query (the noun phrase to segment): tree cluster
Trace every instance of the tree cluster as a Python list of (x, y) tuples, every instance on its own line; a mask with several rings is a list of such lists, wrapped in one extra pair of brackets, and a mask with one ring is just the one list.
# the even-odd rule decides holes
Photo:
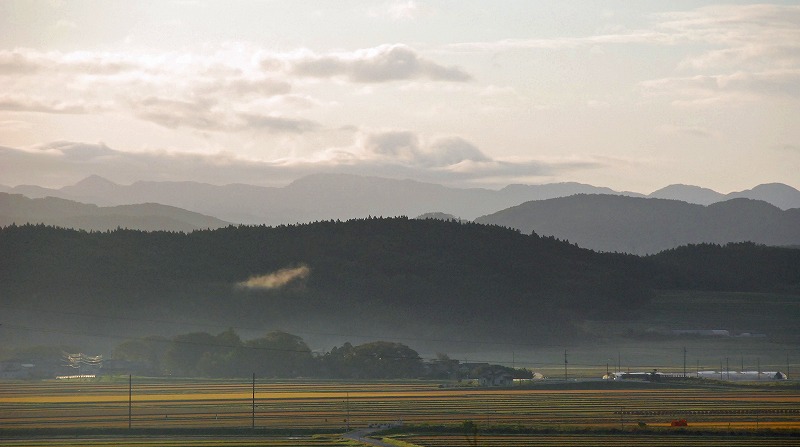
[(129, 362), (141, 371), (159, 374), (186, 377), (245, 377), (254, 373), (260, 377), (284, 378), (311, 377), (350, 379), (385, 379), (414, 378), (429, 376), (430, 369), (415, 350), (401, 343), (377, 341), (354, 346), (348, 343), (321, 354), (313, 353), (301, 337), (280, 331), (273, 331), (260, 338), (244, 341), (231, 329), (215, 335), (199, 332), (178, 335), (170, 339), (151, 337), (125, 341), (115, 348), (112, 358)]

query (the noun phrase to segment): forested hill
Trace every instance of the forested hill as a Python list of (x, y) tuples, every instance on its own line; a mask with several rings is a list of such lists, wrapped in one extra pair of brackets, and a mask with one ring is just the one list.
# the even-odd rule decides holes
[[(170, 333), (170, 329), (156, 321), (199, 321), (222, 326), (280, 328), (312, 327), (323, 330), (438, 337), (568, 337), (574, 335), (576, 326), (583, 318), (625, 318), (647, 301), (653, 287), (719, 287), (729, 290), (778, 290), (796, 292), (800, 283), (800, 250), (776, 249), (747, 244), (728, 247), (698, 246), (647, 258), (617, 254), (600, 254), (553, 238), (528, 235), (500, 227), (449, 221), (397, 218), (374, 218), (278, 227), (232, 227), (188, 233), (150, 232), (127, 230), (94, 233), (40, 226), (11, 226), (0, 229), (0, 290), (6, 317), (13, 318), (13, 310), (44, 310), (37, 323), (50, 325), (55, 330), (93, 330), (119, 333)], [(736, 282), (720, 284), (720, 274), (730, 267), (727, 256), (706, 256), (707, 247), (726, 253), (735, 248), (737, 266), (755, 262), (765, 267), (741, 272)], [(117, 321), (90, 316), (121, 316)]]
[(163, 230), (168, 231), (190, 231), (206, 228), (214, 229), (230, 224), (215, 218), (173, 207), (154, 203), (146, 203), (108, 207), (102, 207), (51, 197), (32, 199), (16, 194), (0, 193), (0, 225), (34, 223), (42, 223), (60, 227), (80, 229), (91, 231), (103, 231), (119, 228), (125, 228), (149, 231)]
[(652, 254), (687, 244), (740, 242), (751, 241), (766, 245), (783, 246), (800, 243), (800, 209), (783, 210), (763, 201), (740, 198), (736, 198), (706, 206), (665, 199), (627, 197), (616, 195), (580, 195), (537, 201), (531, 201), (476, 219), (480, 223), (500, 225), (518, 229), (526, 233), (532, 231), (572, 241), (583, 247), (601, 251)]
[(776, 292), (800, 294), (800, 248), (770, 247), (747, 242), (745, 243), (733, 243), (722, 246), (715, 244), (702, 244), (685, 246), (665, 251), (646, 259), (653, 263), (652, 268), (655, 273), (653, 280), (654, 286), (664, 289), (685, 289), (719, 291), (737, 291)]

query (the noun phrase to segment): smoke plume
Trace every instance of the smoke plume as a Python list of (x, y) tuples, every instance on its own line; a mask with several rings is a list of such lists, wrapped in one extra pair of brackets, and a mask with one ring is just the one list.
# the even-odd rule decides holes
[(240, 287), (250, 289), (275, 289), (283, 287), (293, 281), (306, 278), (310, 273), (310, 268), (304, 264), (295, 268), (289, 268), (281, 269), (271, 273), (251, 277), (245, 281), (240, 282), (236, 285)]

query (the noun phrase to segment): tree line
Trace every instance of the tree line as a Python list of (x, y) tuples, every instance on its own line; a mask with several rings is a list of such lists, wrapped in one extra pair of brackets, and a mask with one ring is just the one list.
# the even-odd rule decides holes
[(260, 377), (285, 378), (310, 377), (344, 379), (378, 379), (429, 378), (444, 379), (473, 378), (489, 372), (496, 374), (504, 372), (518, 378), (530, 378), (532, 374), (530, 370), (509, 368), (501, 365), (477, 364), (465, 365), (442, 354), (431, 360), (423, 360), (417, 351), (402, 343), (383, 341), (375, 341), (353, 346), (349, 342), (323, 353), (314, 353), (300, 336), (281, 331), (274, 331), (256, 339), (242, 340), (234, 330), (230, 329), (215, 335), (204, 332), (180, 334), (170, 339), (162, 337), (148, 337), (124, 341), (113, 350), (113, 361), (124, 363), (118, 369), (153, 375), (222, 378), (246, 377), (253, 373)]

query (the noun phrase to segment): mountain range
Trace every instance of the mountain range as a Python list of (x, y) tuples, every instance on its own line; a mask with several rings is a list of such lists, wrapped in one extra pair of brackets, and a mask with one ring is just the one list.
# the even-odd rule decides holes
[(727, 194), (719, 193), (710, 189), (695, 186), (675, 184), (658, 190), (648, 195), (649, 198), (673, 199), (695, 204), (707, 205), (732, 199), (743, 198), (765, 201), (781, 209), (800, 208), (800, 192), (790, 186), (779, 183), (760, 184), (751, 189)]
[(636, 254), (652, 254), (686, 244), (742, 242), (746, 241), (775, 246), (800, 244), (800, 208), (784, 210), (761, 200), (737, 198), (711, 204), (706, 206), (675, 200), (604, 195), (580, 195), (528, 202), (476, 219), (477, 223), (492, 224), (517, 229), (523, 232), (557, 237), (597, 251), (620, 252)]
[(19, 194), (0, 193), (0, 226), (15, 224), (21, 225), (26, 223), (43, 224), (92, 231), (105, 231), (120, 228), (148, 231), (162, 230), (187, 232), (202, 229), (215, 229), (229, 224), (216, 218), (188, 211), (175, 207), (152, 203), (101, 207), (53, 197), (32, 199)]
[(98, 176), (91, 176), (73, 185), (55, 189), (26, 185), (0, 188), (0, 192), (17, 193), (32, 198), (55, 197), (103, 206), (155, 203), (177, 207), (233, 223), (274, 225), (309, 222), (319, 220), (357, 218), (371, 216), (417, 216), (425, 213), (440, 212), (470, 220), (533, 200), (543, 200), (579, 194), (604, 194), (671, 199), (704, 205), (736, 198), (748, 198), (766, 201), (782, 209), (800, 208), (800, 191), (783, 184), (764, 184), (748, 190), (726, 194), (694, 186), (672, 185), (647, 195), (578, 183), (559, 183), (536, 185), (510, 185), (498, 190), (479, 188), (452, 188), (433, 183), (339, 174), (316, 174), (301, 178), (284, 187), (267, 187), (239, 184), (219, 186), (194, 182), (136, 182), (130, 185), (120, 185)]
[(236, 184), (220, 186), (191, 182), (137, 182), (130, 185), (120, 185), (98, 176), (91, 176), (76, 184), (58, 189), (24, 186), (0, 188), (12, 193), (0, 193), (0, 225), (39, 223), (86, 230), (106, 230), (118, 228), (191, 232), (198, 229), (216, 229), (233, 223), (277, 225), (378, 216), (415, 216), (445, 220), (476, 221), (564, 239), (583, 247), (601, 251), (649, 254), (687, 244), (749, 241), (769, 245), (800, 246), (800, 191), (783, 184), (764, 184), (745, 191), (725, 194), (694, 186), (672, 185), (646, 195), (577, 183), (562, 183), (539, 185), (510, 185), (500, 190), (450, 188), (437, 184), (363, 176), (319, 174), (302, 178), (282, 188)]

